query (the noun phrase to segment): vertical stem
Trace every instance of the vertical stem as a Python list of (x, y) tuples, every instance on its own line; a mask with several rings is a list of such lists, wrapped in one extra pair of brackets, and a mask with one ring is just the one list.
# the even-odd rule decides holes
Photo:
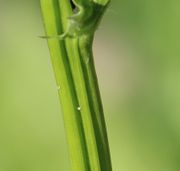
[[(84, 33), (73, 38), (67, 38), (64, 40), (52, 39), (48, 39), (48, 44), (58, 89), (64, 116), (65, 130), (66, 130), (72, 171), (112, 171), (105, 123), (102, 105), (93, 61), (92, 48), (93, 34)], [(47, 36), (60, 35), (68, 29), (67, 17), (71, 16), (73, 12), (69, 0), (41, 0), (41, 5), (45, 28)], [(93, 21), (93, 23), (97, 23), (97, 21)], [(81, 0), (82, 4), (83, 0)], [(93, 17), (94, 19), (94, 12)]]

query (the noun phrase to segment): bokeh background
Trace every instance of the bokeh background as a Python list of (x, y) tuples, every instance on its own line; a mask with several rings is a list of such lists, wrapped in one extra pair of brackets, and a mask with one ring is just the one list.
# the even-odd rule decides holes
[[(180, 0), (113, 0), (96, 34), (94, 45), (94, 50), (96, 66), (104, 106), (110, 144), (113, 167), (114, 171), (180, 171), (180, 30)], [(0, 0), (0, 171), (70, 171), (68, 156), (61, 110), (59, 102), (53, 73), (46, 41), (37, 37), (44, 34), (39, 3), (39, 0)]]

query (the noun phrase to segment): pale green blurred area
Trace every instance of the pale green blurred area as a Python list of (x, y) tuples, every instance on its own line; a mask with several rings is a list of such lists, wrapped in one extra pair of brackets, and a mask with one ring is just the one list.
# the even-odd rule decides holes
[[(114, 171), (180, 171), (180, 31), (180, 1), (176, 0), (113, 0), (96, 35), (94, 47), (96, 65), (106, 117), (113, 165)], [(39, 4), (37, 0), (0, 0), (0, 171), (68, 171), (70, 170), (62, 116), (48, 50), (47, 45), (45, 40), (38, 38), (39, 35), (44, 35)]]

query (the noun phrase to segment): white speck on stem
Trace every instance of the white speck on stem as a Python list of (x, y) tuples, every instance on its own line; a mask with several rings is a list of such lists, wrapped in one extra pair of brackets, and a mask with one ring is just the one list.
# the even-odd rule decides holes
[(79, 107), (78, 105), (77, 110), (80, 111), (81, 109), (80, 105)]

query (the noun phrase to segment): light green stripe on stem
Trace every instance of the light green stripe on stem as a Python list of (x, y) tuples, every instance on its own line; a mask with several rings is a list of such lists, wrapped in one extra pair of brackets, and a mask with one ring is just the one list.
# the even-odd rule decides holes
[[(64, 40), (52, 39), (48, 39), (48, 44), (51, 56), (52, 63), (55, 74), (57, 85), (60, 89), (59, 94), (64, 115), (64, 120), (68, 143), (71, 162), (72, 171), (112, 171), (105, 123), (102, 105), (95, 71), (92, 52), (92, 44), (95, 28), (98, 23), (98, 18), (103, 13), (102, 9), (107, 7), (94, 4), (90, 1), (81, 0), (81, 1), (76, 0), (76, 3), (81, 2), (87, 5), (89, 2), (90, 11), (88, 14), (88, 20), (86, 20), (85, 16), (79, 15), (78, 22), (82, 20), (85, 24), (90, 19), (95, 21), (90, 22), (85, 29), (81, 29), (86, 31), (79, 35), (79, 29), (76, 28), (69, 31), (76, 31), (74, 38), (67, 38)], [(45, 28), (47, 36), (58, 36), (65, 32), (69, 29), (69, 21), (67, 18), (72, 16), (73, 12), (69, 0), (41, 0), (41, 5)], [(97, 6), (97, 10), (93, 8)], [(95, 17), (97, 11), (97, 17)], [(87, 32), (88, 29), (91, 32)], [(83, 26), (82, 22), (81, 26)]]

